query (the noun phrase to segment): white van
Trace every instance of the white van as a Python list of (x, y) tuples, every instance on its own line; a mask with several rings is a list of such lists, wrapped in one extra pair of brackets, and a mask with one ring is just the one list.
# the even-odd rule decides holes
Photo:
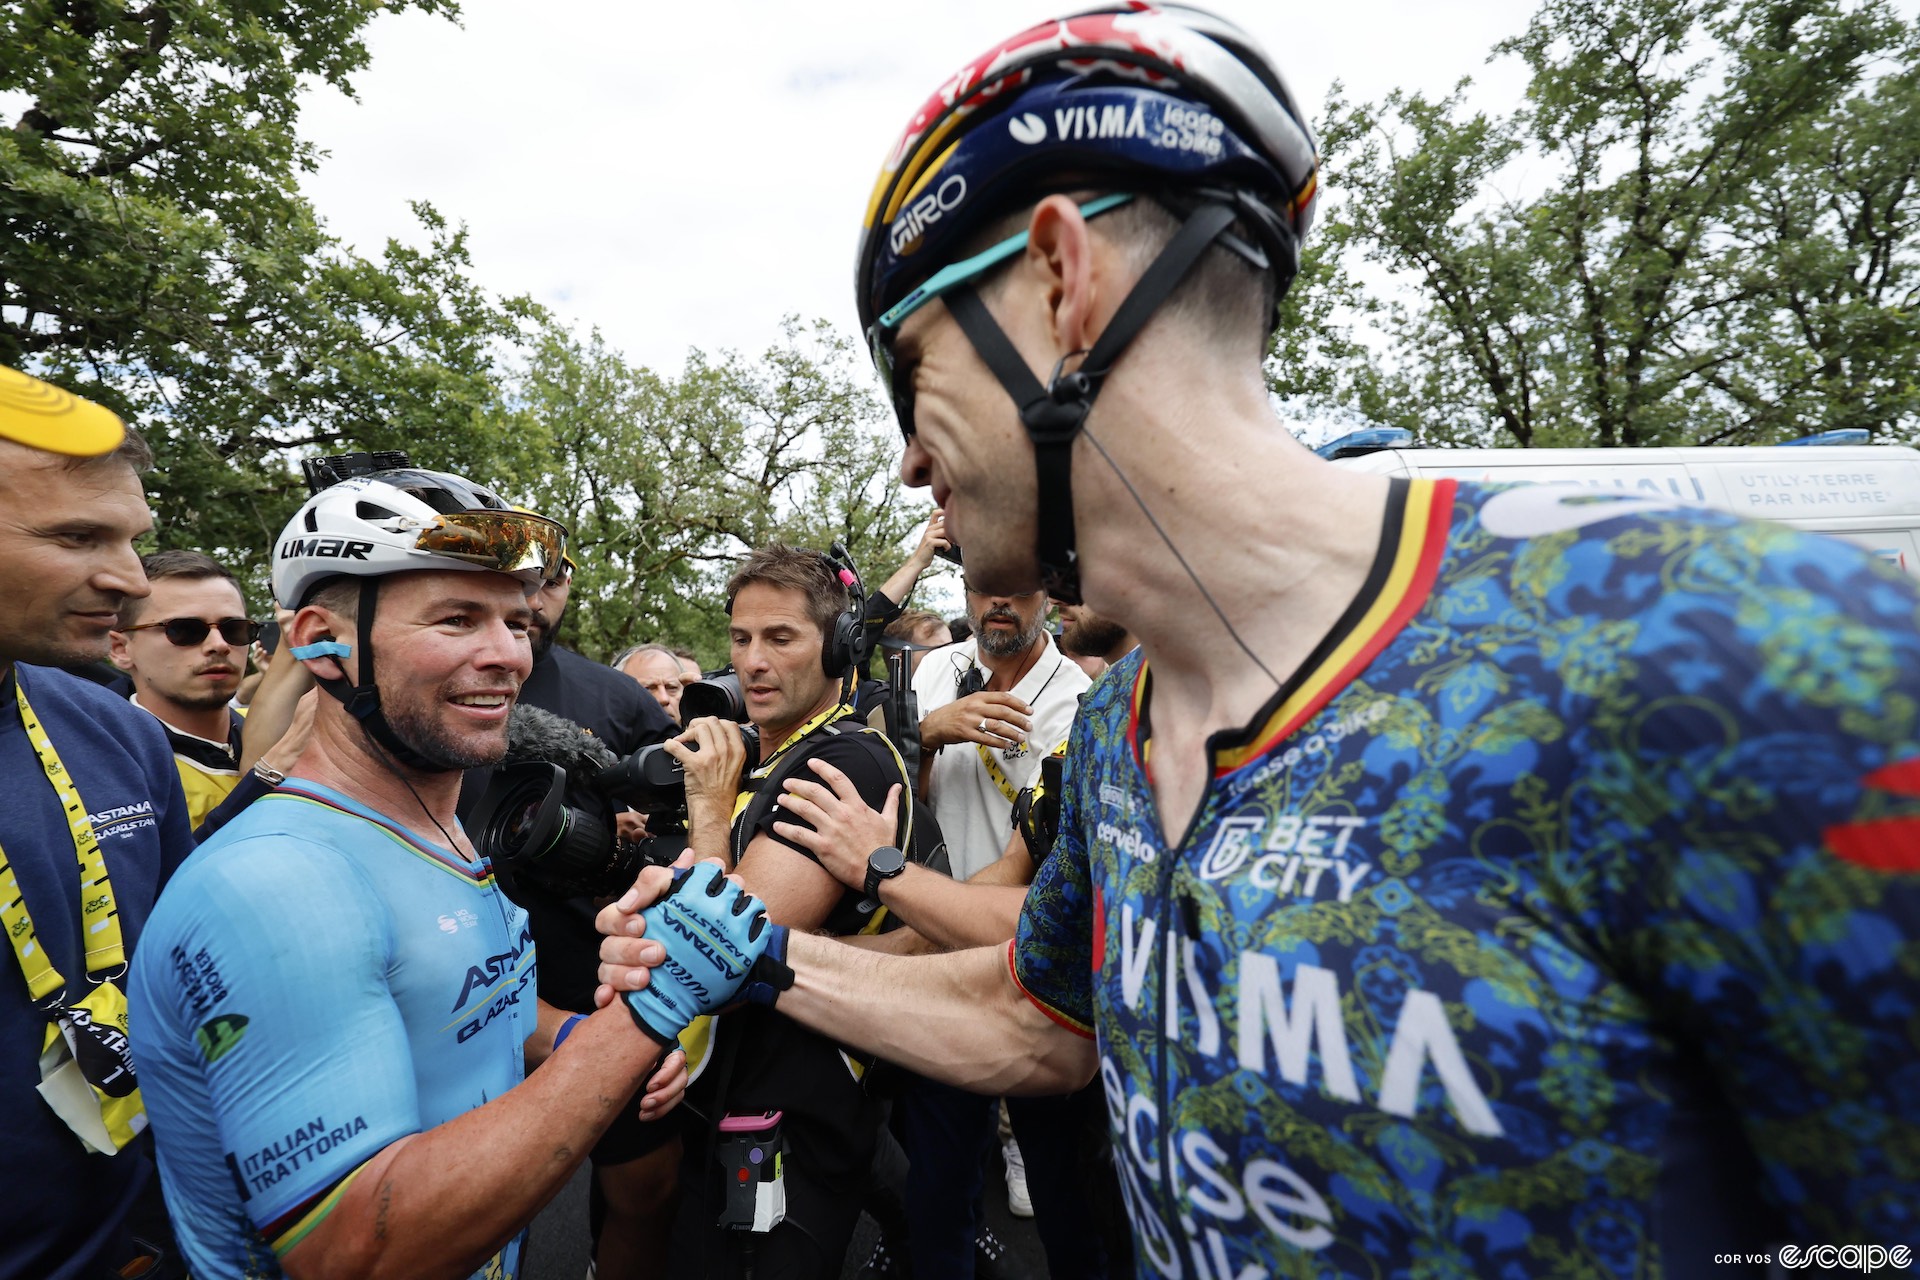
[(1549, 449), (1469, 449), (1371, 448), (1355, 436), (1321, 447), (1339, 465), (1377, 474), (1500, 483), (1521, 481), (1566, 484), (1652, 494), (1844, 537), (1920, 577), (1920, 451), (1904, 446), (1840, 444), (1808, 446)]

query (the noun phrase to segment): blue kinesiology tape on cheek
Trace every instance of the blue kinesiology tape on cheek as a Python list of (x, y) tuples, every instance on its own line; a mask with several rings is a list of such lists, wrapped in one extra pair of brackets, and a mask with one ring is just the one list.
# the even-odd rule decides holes
[(288, 652), (297, 660), (306, 660), (325, 657), (332, 657), (344, 659), (351, 655), (351, 646), (338, 640), (328, 639), (304, 645), (289, 646)]

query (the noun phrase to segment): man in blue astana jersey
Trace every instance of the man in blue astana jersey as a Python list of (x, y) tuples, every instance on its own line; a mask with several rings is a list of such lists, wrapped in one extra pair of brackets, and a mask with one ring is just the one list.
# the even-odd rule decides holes
[[(405, 469), (361, 475), (315, 494), (275, 545), (274, 594), (295, 615), (286, 630), (291, 652), (327, 691), (309, 745), (287, 777), (189, 857), (156, 905), (131, 973), (131, 1034), (156, 1138), (161, 1176), (181, 1247), (201, 1280), (448, 1275), (509, 1279), (520, 1274), (525, 1225), (565, 1182), (693, 1014), (719, 1006), (738, 984), (712, 969), (750, 965), (760, 927), (753, 901), (710, 869), (673, 885), (674, 931), (649, 946), (664, 975), (626, 1004), (569, 1020), (541, 1069), (523, 1082), (523, 1045), (535, 1027), (535, 954), (525, 912), (503, 895), (454, 817), (462, 770), (497, 762), (505, 750), (507, 717), (531, 665), (529, 592), (560, 568), (565, 530), (455, 476)], [(682, 1088), (682, 1072), (657, 1087)]]
[[(870, 203), (857, 270), (861, 319), (906, 434), (903, 479), (931, 488), (979, 586), (1080, 600), (1141, 640), (1090, 692), (1069, 746), (1061, 832), (1007, 945), (932, 957), (889, 957), (795, 936), (779, 1008), (798, 1021), (931, 1076), (983, 1092), (1059, 1092), (1102, 1080), (1141, 1277), (1758, 1277), (1820, 1245), (1920, 1247), (1920, 606), (1911, 582), (1852, 547), (1766, 525), (1615, 496), (1390, 480), (1330, 467), (1297, 444), (1273, 415), (1260, 365), (1317, 193), (1315, 141), (1277, 71), (1243, 32), (1195, 9), (1112, 4), (1010, 37), (941, 85), (890, 152)], [(815, 830), (884, 844), (884, 825), (842, 795), (812, 807)], [(602, 914), (609, 984), (627, 985), (620, 904)]]

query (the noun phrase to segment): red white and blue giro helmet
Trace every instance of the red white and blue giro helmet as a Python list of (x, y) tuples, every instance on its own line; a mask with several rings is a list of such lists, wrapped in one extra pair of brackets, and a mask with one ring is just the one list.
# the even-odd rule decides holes
[(1314, 134), (1272, 62), (1244, 31), (1205, 11), (1174, 4), (1114, 3), (1045, 22), (1007, 39), (965, 65), (926, 100), (887, 155), (866, 211), (855, 269), (861, 326), (871, 342), (886, 344), (903, 316), (884, 323), (912, 292), (954, 261), (960, 247), (988, 221), (1052, 191), (1093, 188), (1154, 196), (1204, 189), (1233, 194), (1242, 208), (1240, 222), (1273, 263), (1282, 293), (1297, 268), (1299, 246), (1311, 225), (1318, 188), (1318, 149)]
[[(1012, 402), (1031, 444), (1039, 494), (1035, 554), (1039, 583), (1059, 602), (1080, 601), (1072, 486), (1072, 449), (1115, 362), (1211, 246), (1226, 249), (1272, 276), (1276, 301), (1294, 279), (1318, 190), (1318, 144), (1276, 69), (1247, 34), (1211, 14), (1181, 5), (1114, 2), (1041, 24), (1004, 41), (962, 68), (925, 102), (889, 153), (869, 201), (856, 262), (857, 305), (869, 348), (906, 437), (915, 433), (912, 382), (895, 378), (891, 345), (913, 311), (939, 298)], [(1052, 193), (1081, 192), (1080, 214), (1088, 219), (1136, 199), (1149, 199), (1172, 213), (1180, 227), (1136, 281), (1088, 352), (1064, 356), (1043, 383), (979, 297), (977, 282), (1025, 248), (1026, 232), (961, 253), (991, 221)]]

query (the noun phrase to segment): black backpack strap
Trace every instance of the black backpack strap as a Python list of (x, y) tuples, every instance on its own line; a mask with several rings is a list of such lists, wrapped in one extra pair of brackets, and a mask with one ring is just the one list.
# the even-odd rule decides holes
[[(902, 798), (896, 830), (896, 844), (907, 851), (913, 839), (914, 815), (912, 785), (897, 751), (883, 733), (850, 716), (821, 727), (816, 733), (836, 737), (851, 737), (876, 756), (885, 771), (895, 773), (902, 787)], [(812, 747), (819, 744), (802, 743), (785, 753), (766, 776), (754, 781), (754, 794), (733, 826), (734, 845), (733, 856), (736, 865), (754, 831), (783, 791), (785, 782), (795, 776), (814, 776), (801, 773), (813, 754)]]

